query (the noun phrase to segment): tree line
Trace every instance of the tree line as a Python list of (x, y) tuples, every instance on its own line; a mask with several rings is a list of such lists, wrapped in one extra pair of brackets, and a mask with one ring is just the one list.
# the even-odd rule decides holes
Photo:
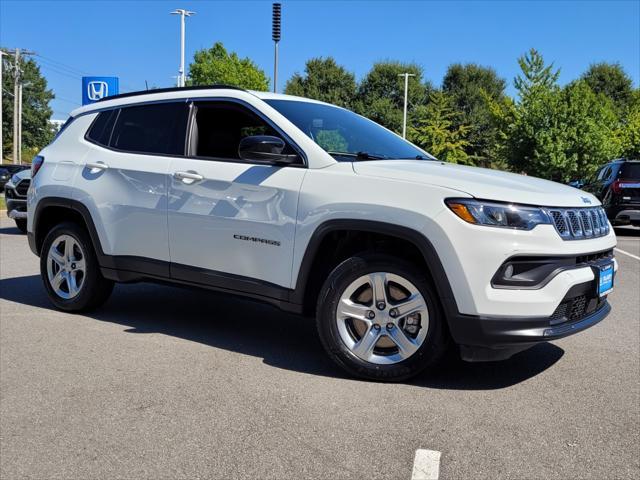
[[(634, 87), (631, 79), (620, 64), (594, 63), (578, 78), (562, 87), (558, 82), (560, 71), (553, 63), (547, 63), (540, 52), (532, 49), (517, 59), (521, 72), (512, 80), (517, 96), (513, 98), (506, 94), (507, 81), (499, 76), (493, 68), (472, 63), (450, 65), (440, 85), (434, 85), (424, 78), (424, 69), (418, 64), (393, 61), (377, 62), (361, 80), (330, 57), (309, 59), (303, 72), (295, 73), (286, 83), (284, 93), (321, 100), (351, 109), (396, 132), (402, 131), (404, 84), (400, 74), (410, 72), (407, 138), (444, 161), (508, 170), (560, 181), (590, 176), (602, 164), (617, 157), (640, 158), (640, 89)], [(269, 90), (269, 78), (254, 62), (227, 51), (220, 42), (211, 48), (197, 52), (190, 67), (190, 83), (197, 85), (223, 83), (256, 90)]]

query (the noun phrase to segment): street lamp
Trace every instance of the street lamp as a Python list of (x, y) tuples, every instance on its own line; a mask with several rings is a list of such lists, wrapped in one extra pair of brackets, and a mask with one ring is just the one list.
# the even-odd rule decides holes
[(188, 11), (184, 9), (177, 9), (169, 13), (173, 15), (181, 15), (181, 52), (179, 73), (178, 86), (183, 88), (185, 85), (185, 73), (184, 71), (185, 67), (184, 62), (185, 64), (185, 17), (192, 16), (197, 12)]
[(405, 73), (397, 75), (404, 78), (404, 97), (403, 120), (403, 124), (402, 137), (406, 139), (407, 114), (408, 92), (408, 81), (409, 77), (415, 76), (415, 74)]

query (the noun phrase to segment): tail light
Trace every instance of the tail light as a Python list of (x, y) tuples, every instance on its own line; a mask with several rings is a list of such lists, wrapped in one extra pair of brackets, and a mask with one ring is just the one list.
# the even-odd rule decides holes
[(43, 156), (39, 156), (34, 157), (32, 161), (31, 168), (31, 176), (33, 179), (38, 172), (42, 166), (45, 160)]
[(633, 184), (637, 184), (638, 182), (637, 181), (633, 181), (623, 180), (618, 179), (613, 182), (611, 187), (614, 193), (619, 194), (621, 194), (626, 185)]

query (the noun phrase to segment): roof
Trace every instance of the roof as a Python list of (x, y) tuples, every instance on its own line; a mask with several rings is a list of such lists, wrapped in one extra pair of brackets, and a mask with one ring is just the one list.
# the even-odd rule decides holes
[(210, 86), (200, 86), (167, 88), (130, 92), (103, 98), (94, 103), (77, 108), (71, 112), (71, 116), (75, 116), (92, 111), (108, 108), (152, 101), (157, 101), (177, 99), (182, 99), (217, 96), (221, 95), (226, 96), (234, 96), (249, 95), (265, 100), (275, 99), (301, 101), (323, 104), (327, 103), (307, 98), (269, 92), (253, 91), (247, 90), (237, 87), (225, 85), (212, 85)]

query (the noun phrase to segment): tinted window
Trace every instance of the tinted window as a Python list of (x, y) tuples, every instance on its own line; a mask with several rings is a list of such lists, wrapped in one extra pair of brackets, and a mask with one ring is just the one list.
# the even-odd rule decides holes
[(87, 138), (101, 145), (108, 146), (109, 141), (118, 110), (112, 110), (108, 111), (100, 112), (87, 133)]
[(355, 156), (365, 157), (364, 152), (374, 157), (393, 159), (434, 159), (408, 142), (372, 121), (347, 110), (329, 105), (302, 101), (282, 100), (264, 100), (283, 115), (320, 146), (339, 160), (353, 160)]
[(619, 174), (619, 178), (626, 179), (640, 180), (640, 162), (636, 162), (632, 163), (627, 163), (623, 164)]
[(601, 169), (597, 176), (597, 180), (602, 180), (607, 178), (611, 171), (611, 167), (607, 166), (606, 166)]
[(110, 146), (117, 149), (132, 152), (163, 154), (184, 154), (184, 149), (188, 110), (186, 103), (166, 103), (145, 105), (122, 108), (117, 118), (111, 137)]
[[(261, 118), (250, 110), (240, 105), (229, 102), (204, 102), (196, 104), (195, 124), (193, 125), (190, 150), (191, 154), (197, 156), (240, 160), (238, 153), (240, 141), (247, 136), (260, 135), (267, 135), (282, 138), (280, 134)], [(282, 153), (289, 154), (294, 153), (289, 145)]]

